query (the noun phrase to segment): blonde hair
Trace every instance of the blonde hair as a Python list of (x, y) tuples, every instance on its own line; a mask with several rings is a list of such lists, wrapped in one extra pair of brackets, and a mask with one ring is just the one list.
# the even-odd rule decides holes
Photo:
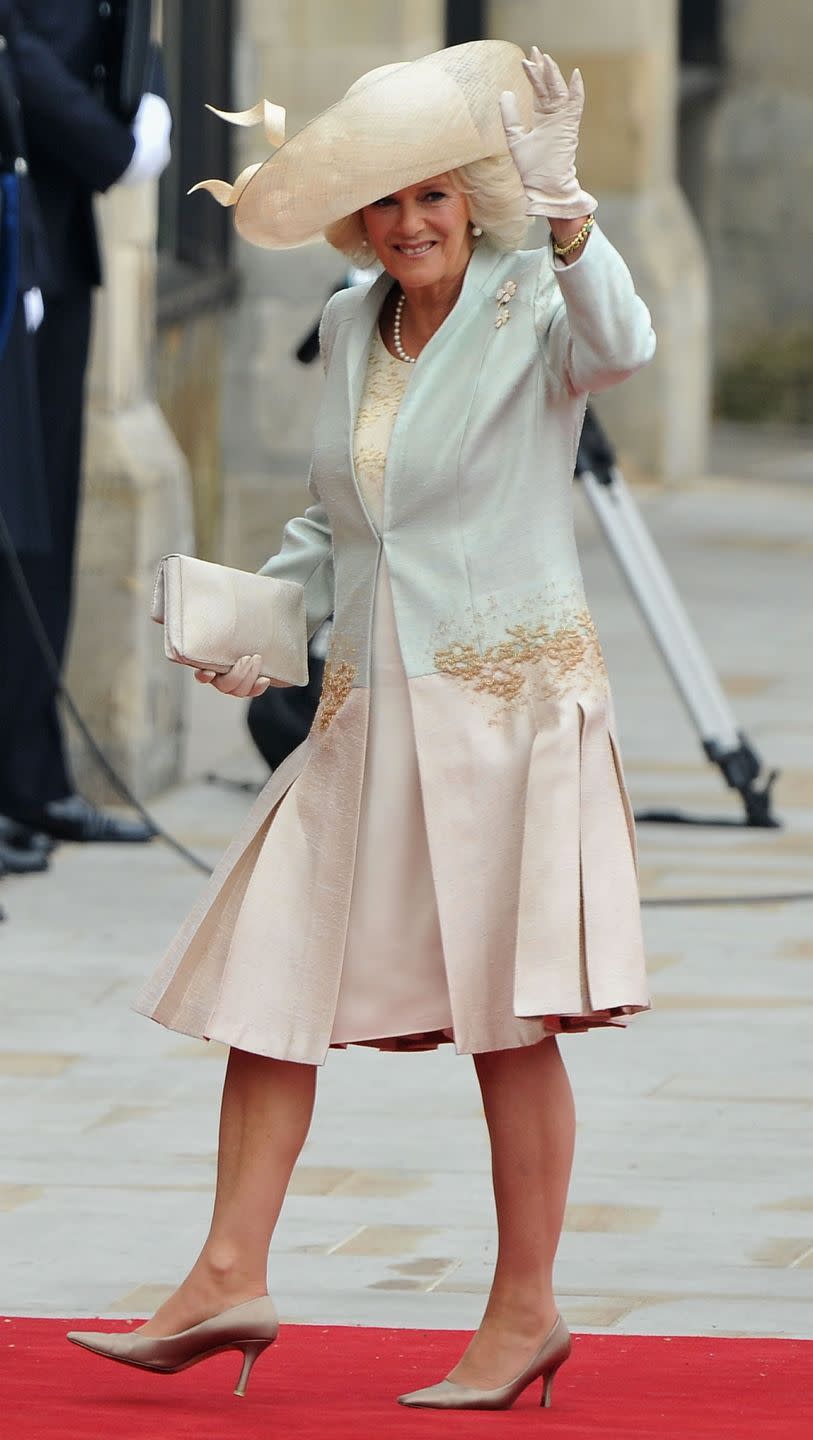
[[(466, 195), (472, 224), (480, 227), (492, 245), (503, 251), (517, 250), (524, 241), (529, 224), (526, 214), (526, 195), (516, 167), (508, 153), (483, 159), (447, 172), (452, 187)], [(366, 233), (361, 210), (328, 225), (324, 233), (328, 242), (358, 266), (370, 266), (376, 258)]]

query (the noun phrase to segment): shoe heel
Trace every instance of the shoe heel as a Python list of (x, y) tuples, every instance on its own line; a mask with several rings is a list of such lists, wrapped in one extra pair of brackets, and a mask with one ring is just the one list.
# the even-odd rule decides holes
[(541, 1407), (546, 1408), (550, 1408), (552, 1399), (552, 1389), (554, 1380), (560, 1366), (558, 1364), (554, 1369), (543, 1375), (543, 1387), (540, 1402)]
[(272, 1342), (268, 1341), (244, 1342), (240, 1347), (243, 1355), (243, 1366), (234, 1392), (235, 1396), (244, 1397), (246, 1393), (249, 1377), (253, 1366), (256, 1360)]

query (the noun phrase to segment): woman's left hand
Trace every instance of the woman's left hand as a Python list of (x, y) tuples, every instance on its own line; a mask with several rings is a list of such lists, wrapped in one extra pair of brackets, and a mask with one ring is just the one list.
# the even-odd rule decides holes
[(593, 212), (598, 204), (595, 198), (581, 188), (577, 178), (575, 162), (581, 117), (585, 99), (583, 81), (579, 70), (575, 69), (568, 85), (555, 62), (534, 45), (529, 60), (522, 61), (534, 91), (533, 125), (529, 131), (523, 128), (515, 94), (508, 90), (500, 96), (500, 107), (509, 148), (529, 199), (527, 214), (566, 219), (582, 217)]
[(211, 685), (222, 693), (231, 695), (237, 698), (254, 698), (264, 693), (270, 685), (277, 685), (282, 683), (260, 675), (261, 657), (258, 653), (252, 656), (244, 656), (233, 665), (231, 669), (221, 674), (210, 670), (198, 668), (194, 670), (195, 678), (199, 683)]

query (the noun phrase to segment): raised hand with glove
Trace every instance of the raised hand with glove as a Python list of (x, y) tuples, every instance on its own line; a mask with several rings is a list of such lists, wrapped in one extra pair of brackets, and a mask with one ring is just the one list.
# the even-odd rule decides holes
[(597, 200), (578, 183), (575, 160), (585, 96), (580, 70), (575, 69), (568, 85), (554, 60), (534, 46), (528, 59), (523, 64), (534, 91), (533, 125), (528, 131), (522, 126), (516, 96), (509, 90), (500, 95), (500, 107), (509, 149), (526, 191), (529, 215), (546, 217), (550, 221), (557, 256), (583, 231), (587, 231), (564, 259), (575, 258), (589, 236), (590, 218), (597, 205)]

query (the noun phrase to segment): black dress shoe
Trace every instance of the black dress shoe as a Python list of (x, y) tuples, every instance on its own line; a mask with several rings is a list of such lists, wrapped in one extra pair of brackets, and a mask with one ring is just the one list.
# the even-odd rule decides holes
[(38, 872), (42, 872), (48, 868), (48, 854), (41, 851), (33, 851), (20, 849), (0, 843), (0, 874), (15, 875)]
[(80, 795), (72, 795), (64, 799), (49, 802), (35, 816), (27, 817), (27, 822), (32, 828), (46, 833), (56, 839), (78, 842), (115, 842), (134, 843), (150, 841), (155, 835), (154, 829), (143, 820), (117, 816), (97, 809)]
[(5, 815), (0, 814), (0, 846), (28, 852), (33, 851), (48, 854), (55, 848), (56, 842), (53, 837), (30, 827)]

